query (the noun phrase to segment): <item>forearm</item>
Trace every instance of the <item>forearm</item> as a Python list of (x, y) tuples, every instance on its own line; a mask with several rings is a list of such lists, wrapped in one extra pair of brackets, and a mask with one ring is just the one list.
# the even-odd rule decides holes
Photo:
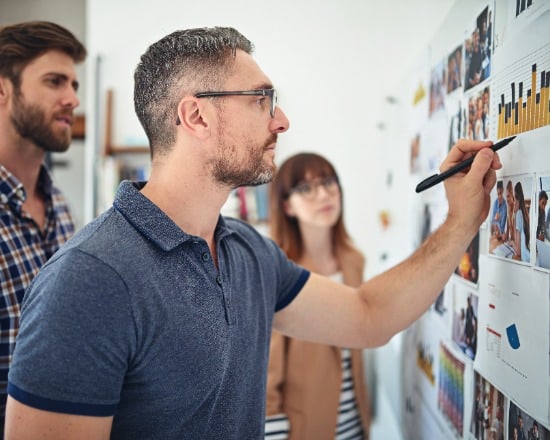
[(472, 230), (467, 231), (458, 223), (448, 219), (443, 225), (427, 238), (421, 246), (408, 258), (398, 265), (363, 284), (360, 289), (360, 293), (364, 301), (370, 317), (369, 321), (371, 327), (369, 333), (376, 339), (367, 341), (368, 346), (376, 346), (386, 343), (393, 335), (407, 327), (427, 310), (441, 292), (477, 231)]

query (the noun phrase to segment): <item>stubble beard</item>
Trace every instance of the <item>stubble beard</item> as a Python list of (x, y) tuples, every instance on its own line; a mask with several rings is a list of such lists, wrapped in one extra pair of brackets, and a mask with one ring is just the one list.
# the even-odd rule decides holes
[(272, 180), (276, 170), (275, 164), (271, 161), (268, 164), (264, 156), (266, 148), (276, 142), (277, 138), (277, 134), (272, 134), (261, 147), (253, 147), (253, 141), (244, 141), (248, 147), (249, 155), (245, 161), (240, 160), (236, 150), (243, 147), (221, 141), (219, 147), (219, 154), (213, 163), (213, 174), (216, 181), (223, 185), (233, 188), (244, 186), (258, 186), (269, 182)]
[(60, 134), (56, 134), (52, 129), (46, 120), (46, 115), (42, 108), (36, 104), (26, 104), (21, 94), (17, 92), (14, 96), (14, 101), (13, 110), (11, 116), (11, 121), (18, 134), (24, 139), (30, 140), (38, 147), (49, 152), (65, 152), (68, 148), (72, 140), (71, 129), (67, 130)]

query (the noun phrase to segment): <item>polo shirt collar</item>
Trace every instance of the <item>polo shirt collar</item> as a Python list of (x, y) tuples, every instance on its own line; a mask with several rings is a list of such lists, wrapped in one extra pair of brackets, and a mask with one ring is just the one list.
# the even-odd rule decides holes
[[(169, 251), (188, 241), (193, 241), (204, 240), (200, 237), (194, 236), (187, 233), (174, 223), (163, 211), (140, 192), (147, 182), (140, 182), (122, 181), (119, 186), (112, 206), (123, 215), (132, 225), (137, 230), (155, 244), (165, 251)], [(234, 232), (226, 223), (220, 214), (216, 228), (215, 235), (216, 242), (228, 235)]]

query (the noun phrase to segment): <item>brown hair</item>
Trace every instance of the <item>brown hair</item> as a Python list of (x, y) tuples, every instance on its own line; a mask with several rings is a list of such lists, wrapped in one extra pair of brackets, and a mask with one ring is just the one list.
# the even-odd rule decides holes
[(29, 63), (46, 52), (53, 50), (58, 50), (65, 53), (73, 59), (75, 63), (82, 62), (86, 57), (87, 53), (85, 47), (70, 31), (55, 23), (44, 21), (30, 21), (7, 26), (0, 27), (0, 75), (9, 79), (17, 90), (20, 85), (20, 74)]
[[(289, 196), (291, 189), (307, 178), (338, 177), (335, 168), (326, 158), (314, 153), (299, 153), (287, 159), (280, 167), (270, 187), (270, 229), (271, 237), (281, 248), (291, 260), (298, 261), (304, 252), (302, 239), (296, 218), (288, 216), (283, 209), (284, 202)], [(342, 208), (339, 218), (332, 229), (332, 242), (336, 255), (339, 259), (344, 251), (350, 251), (362, 257), (360, 261), (364, 261), (361, 253), (353, 246), (352, 241), (345, 227), (343, 217), (343, 196), (342, 189), (339, 183)]]
[(518, 202), (521, 213), (523, 220), (523, 225), (525, 237), (526, 247), (529, 248), (530, 246), (530, 237), (529, 218), (529, 214), (526, 205), (522, 185), (518, 181), (514, 187), (514, 191), (515, 197)]

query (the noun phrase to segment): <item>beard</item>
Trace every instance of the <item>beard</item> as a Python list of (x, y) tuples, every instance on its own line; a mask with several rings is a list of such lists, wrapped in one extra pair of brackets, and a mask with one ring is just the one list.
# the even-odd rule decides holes
[(275, 164), (270, 160), (269, 164), (264, 156), (266, 147), (277, 142), (277, 134), (273, 134), (259, 147), (254, 147), (253, 141), (244, 141), (248, 146), (249, 156), (243, 161), (237, 152), (241, 147), (221, 141), (218, 150), (220, 153), (212, 161), (213, 173), (214, 177), (220, 184), (229, 186), (233, 189), (242, 186), (258, 186), (269, 182), (272, 180), (276, 170)]
[[(14, 93), (13, 110), (11, 116), (11, 121), (16, 131), (23, 139), (27, 139), (31, 141), (38, 147), (50, 152), (63, 152), (67, 150), (72, 140), (71, 130), (66, 130), (60, 133), (56, 133), (48, 123), (46, 115), (43, 109), (38, 104), (27, 104), (20, 93)], [(67, 114), (73, 116), (70, 110), (59, 114)]]

